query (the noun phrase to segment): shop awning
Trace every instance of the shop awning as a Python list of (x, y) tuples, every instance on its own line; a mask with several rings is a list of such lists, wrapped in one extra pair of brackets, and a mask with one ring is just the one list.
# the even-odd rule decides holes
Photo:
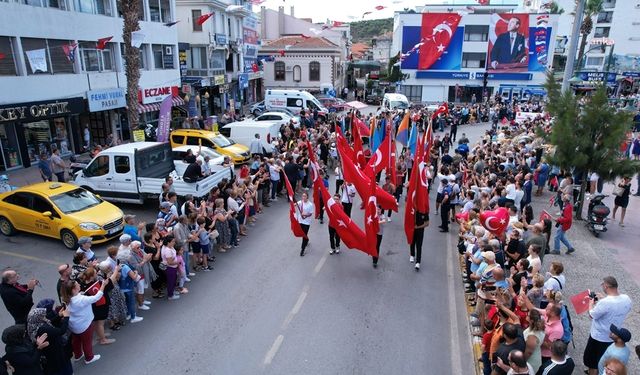
[[(161, 110), (160, 109), (160, 103), (142, 104), (138, 103), (138, 112), (141, 113), (152, 112)], [(177, 107), (184, 106), (185, 104), (184, 100), (179, 96), (176, 96), (171, 98), (172, 104), (173, 107)]]

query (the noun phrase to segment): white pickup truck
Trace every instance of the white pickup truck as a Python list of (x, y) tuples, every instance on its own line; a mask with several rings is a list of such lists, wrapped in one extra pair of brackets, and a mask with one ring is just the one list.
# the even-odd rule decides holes
[(98, 194), (104, 199), (109, 201), (142, 204), (146, 198), (158, 197), (167, 176), (172, 176), (174, 181), (173, 186), (178, 196), (183, 196), (190, 194), (197, 198), (204, 196), (224, 178), (231, 178), (231, 169), (222, 169), (203, 179), (193, 183), (189, 183), (182, 180), (182, 176), (176, 174), (171, 147), (169, 143), (150, 142), (136, 142), (112, 147), (101, 151), (86, 167), (75, 174), (70, 182)]

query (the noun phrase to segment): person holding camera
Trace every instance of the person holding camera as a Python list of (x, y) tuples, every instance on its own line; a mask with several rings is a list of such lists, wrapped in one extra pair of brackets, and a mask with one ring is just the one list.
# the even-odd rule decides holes
[(34, 303), (32, 296), (35, 286), (39, 284), (39, 281), (35, 279), (31, 279), (26, 285), (18, 283), (20, 276), (15, 270), (9, 269), (2, 272), (2, 282), (0, 285), (0, 295), (4, 303), (6, 308), (15, 320), (15, 324), (26, 324), (29, 312)]
[(598, 364), (600, 359), (613, 341), (610, 336), (610, 328), (612, 324), (618, 327), (622, 326), (624, 321), (631, 310), (632, 303), (629, 296), (618, 291), (618, 284), (616, 279), (611, 276), (603, 278), (602, 287), (603, 293), (599, 293), (590, 292), (589, 299), (589, 315), (592, 320), (589, 338), (584, 352), (583, 359), (584, 365), (588, 367), (588, 375), (598, 375)]

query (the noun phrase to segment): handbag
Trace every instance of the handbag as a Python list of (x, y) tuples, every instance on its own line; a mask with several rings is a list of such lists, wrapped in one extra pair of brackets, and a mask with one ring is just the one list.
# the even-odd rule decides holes
[(618, 197), (622, 197), (624, 194), (625, 188), (618, 185), (618, 186), (615, 187), (613, 191), (613, 195)]
[(215, 229), (210, 232), (209, 231), (209, 236), (210, 240), (214, 240), (218, 238), (219, 237), (219, 233), (217, 229)]

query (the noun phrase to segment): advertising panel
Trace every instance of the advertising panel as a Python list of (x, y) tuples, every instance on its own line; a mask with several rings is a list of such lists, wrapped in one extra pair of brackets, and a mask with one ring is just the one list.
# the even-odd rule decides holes
[[(461, 70), (462, 47), (464, 36), (464, 27), (456, 27), (450, 40), (447, 47), (443, 51), (432, 64), (429, 68), (425, 69), (419, 67), (420, 56), (424, 53), (422, 49), (410, 54), (401, 64), (402, 69), (440, 70)], [(422, 30), (422, 26), (404, 26), (403, 31), (402, 52), (406, 53), (421, 41)]]
[(527, 71), (529, 63), (529, 14), (517, 14), (505, 13), (507, 14), (494, 13), (491, 17), (491, 22), (489, 28), (489, 36), (487, 66), (487, 70), (502, 71)]

